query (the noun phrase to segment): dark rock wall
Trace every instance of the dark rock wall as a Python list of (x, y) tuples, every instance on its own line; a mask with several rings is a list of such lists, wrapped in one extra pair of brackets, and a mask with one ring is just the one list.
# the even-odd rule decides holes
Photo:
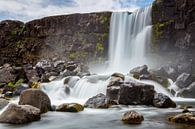
[(153, 27), (152, 46), (154, 53), (160, 54), (163, 58), (162, 64), (163, 63), (168, 63), (168, 62), (174, 65), (179, 68), (181, 72), (195, 73), (195, 19), (195, 0), (155, 0), (152, 6), (152, 17)]
[(101, 60), (106, 56), (108, 48), (108, 41), (109, 25), (111, 14), (110, 12), (106, 12), (102, 13), (76, 14), (69, 15), (48, 17), (41, 19), (35, 20), (25, 23), (18, 21), (0, 21), (0, 65), (6, 63), (10, 63), (15, 65), (19, 65), (25, 63), (35, 63), (42, 58), (47, 59), (52, 59), (56, 58), (66, 60), (84, 61), (88, 61)]
[(154, 26), (153, 27), (153, 45), (159, 47), (160, 51), (183, 51), (187, 50), (189, 51), (195, 48), (195, 0), (157, 0), (153, 3), (152, 12), (152, 21)]

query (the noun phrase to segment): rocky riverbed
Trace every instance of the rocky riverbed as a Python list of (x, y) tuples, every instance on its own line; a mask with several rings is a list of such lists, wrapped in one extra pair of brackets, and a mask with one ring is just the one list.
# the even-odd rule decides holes
[[(38, 62), (35, 66), (27, 65), (17, 68), (7, 64), (1, 67), (2, 74), (6, 72), (6, 76), (1, 76), (2, 84), (1, 89), (2, 91), (0, 104), (1, 109), (0, 122), (5, 123), (22, 124), (40, 120), (42, 124), (42, 117), (46, 120), (50, 119), (54, 114), (61, 117), (64, 113), (71, 117), (75, 116), (66, 112), (78, 112), (77, 115), (81, 117), (92, 115), (97, 111), (100, 112), (105, 112), (105, 114), (100, 113), (94, 120), (100, 120), (106, 114), (113, 116), (116, 121), (127, 121), (123, 123), (135, 124), (148, 122), (150, 124), (145, 127), (152, 127), (147, 119), (153, 120), (149, 113), (145, 113), (150, 111), (155, 113), (161, 110), (163, 118), (162, 123), (165, 123), (169, 127), (173, 127), (168, 121), (168, 114), (175, 115), (183, 112), (179, 107), (182, 103), (177, 104), (177, 101), (172, 100), (172, 96), (171, 93), (167, 94), (169, 89), (169, 83), (168, 78), (163, 77), (150, 71), (146, 65), (140, 66), (133, 69), (127, 74), (115, 73), (107, 75), (102, 75), (90, 74), (88, 67), (75, 62), (70, 62), (66, 63), (62, 61), (51, 62), (43, 60), (45, 61)], [(178, 116), (171, 116), (169, 119), (172, 122), (177, 122), (192, 126), (194, 123), (194, 114), (193, 116), (194, 107), (188, 111), (193, 113), (191, 114), (182, 114), (190, 120), (182, 122), (175, 119), (181, 119), (182, 115)], [(180, 77), (185, 75), (180, 75), (177, 79), (175, 83), (185, 83), (186, 80)], [(158, 86), (163, 87), (166, 92), (157, 90), (156, 82)], [(144, 80), (151, 80), (155, 83), (149, 84), (141, 81)], [(13, 99), (18, 96), (20, 97), (13, 103)], [(168, 81), (166, 85), (163, 86), (163, 81)], [(193, 101), (187, 104), (194, 106)], [(107, 119), (105, 125), (105, 126), (109, 125)], [(77, 96), (82, 92), (83, 96)], [(137, 128), (143, 127), (143, 123), (141, 126), (137, 126)], [(120, 115), (117, 120), (115, 116)], [(81, 104), (80, 99), (84, 99)], [(137, 105), (141, 105), (137, 110)], [(22, 72), (17, 72), (17, 70), (24, 71)], [(4, 123), (2, 126), (7, 128)], [(42, 78), (48, 75), (46, 79)], [(102, 85), (101, 87), (97, 87), (98, 85)], [(117, 114), (113, 114), (115, 110)], [(111, 122), (114, 118), (110, 118)], [(81, 122), (85, 122), (86, 118)], [(162, 128), (160, 124), (158, 128)], [(100, 91), (96, 89), (101, 88)], [(75, 93), (79, 88), (80, 90)], [(186, 107), (185, 110), (189, 110)], [(26, 125), (20, 127), (26, 127)], [(61, 112), (62, 114), (56, 113)]]

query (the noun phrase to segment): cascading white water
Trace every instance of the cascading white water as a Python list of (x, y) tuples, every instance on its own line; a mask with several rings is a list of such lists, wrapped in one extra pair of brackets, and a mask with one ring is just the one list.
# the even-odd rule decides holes
[[(91, 75), (93, 76), (88, 76), (81, 78), (76, 76), (70, 77), (65, 78), (61, 80), (54, 81), (49, 83), (43, 83), (42, 86), (42, 90), (46, 92), (50, 98), (52, 104), (57, 105), (62, 103), (73, 102), (77, 102), (81, 104), (83, 104), (87, 101), (86, 100), (100, 93), (106, 94), (106, 89), (109, 82), (110, 76), (108, 75)], [(70, 90), (70, 93), (66, 93), (66, 86), (64, 83), (64, 79), (67, 79), (68, 78), (70, 78), (68, 82), (68, 89)]]
[(112, 14), (110, 26), (109, 51), (109, 70), (112, 71), (126, 72), (131, 68), (140, 65), (147, 64), (146, 56), (146, 46), (149, 41), (150, 43), (151, 31), (151, 27), (152, 29), (151, 22), (151, 7), (146, 7), (148, 8), (140, 9), (138, 10), (132, 13), (133, 14), (126, 12), (115, 12)]

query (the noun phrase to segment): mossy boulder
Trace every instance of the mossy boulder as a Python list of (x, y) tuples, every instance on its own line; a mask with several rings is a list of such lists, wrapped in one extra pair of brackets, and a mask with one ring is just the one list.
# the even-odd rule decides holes
[(122, 118), (122, 121), (127, 124), (140, 124), (143, 123), (141, 122), (145, 120), (144, 119), (143, 115), (135, 111), (129, 111), (125, 113), (124, 114)]
[(195, 125), (195, 115), (191, 113), (182, 113), (174, 116), (170, 116), (168, 119), (169, 121), (177, 123), (189, 124), (190, 125)]
[(79, 112), (84, 110), (84, 108), (81, 104), (75, 103), (66, 103), (62, 104), (56, 107), (56, 111), (61, 112)]

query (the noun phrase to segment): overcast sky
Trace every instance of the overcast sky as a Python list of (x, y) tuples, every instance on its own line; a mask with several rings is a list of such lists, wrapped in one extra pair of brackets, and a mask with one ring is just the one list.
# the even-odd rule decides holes
[(73, 13), (79, 13), (92, 12), (103, 11), (124, 10), (134, 11), (136, 9), (150, 5), (154, 0), (0, 0), (0, 20), (11, 19), (25, 21), (27, 21), (47, 16), (58, 15), (68, 14)]

